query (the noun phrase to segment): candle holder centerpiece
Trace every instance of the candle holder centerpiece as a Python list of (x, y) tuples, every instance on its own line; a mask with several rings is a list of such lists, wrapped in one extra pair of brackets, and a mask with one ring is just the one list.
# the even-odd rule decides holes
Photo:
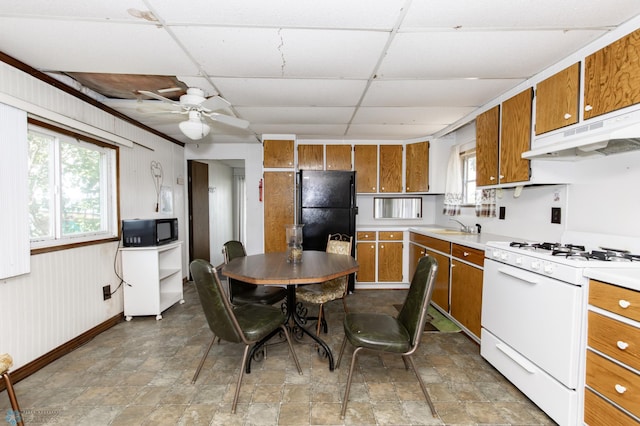
[(302, 257), (303, 247), (302, 249), (303, 235), (302, 230), (303, 224), (295, 224), (291, 225), (286, 225), (287, 256), (287, 262), (296, 264), (302, 262)]

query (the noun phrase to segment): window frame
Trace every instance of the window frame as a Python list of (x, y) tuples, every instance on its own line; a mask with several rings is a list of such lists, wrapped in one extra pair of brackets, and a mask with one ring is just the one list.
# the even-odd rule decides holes
[[(460, 153), (461, 168), (462, 174), (462, 198), (461, 207), (475, 207), (475, 202), (469, 202), (469, 195), (467, 188), (469, 182), (477, 182), (477, 172), (473, 177), (469, 176), (467, 164), (468, 160), (472, 158), (476, 160), (476, 166), (477, 164), (477, 159), (476, 152), (475, 148), (467, 150)], [(475, 190), (473, 196), (475, 200)], [(477, 185), (473, 186), (477, 189)]]
[[(85, 146), (90, 149), (97, 147), (100, 152), (106, 150), (106, 165), (108, 170), (106, 170), (107, 191), (105, 203), (108, 210), (106, 220), (107, 230), (74, 236), (56, 236), (52, 238), (34, 239), (30, 238), (31, 254), (37, 254), (115, 241), (119, 241), (120, 237), (119, 221), (120, 217), (119, 170), (119, 146), (111, 144), (77, 132), (72, 129), (60, 127), (56, 125), (29, 117), (27, 131), (39, 132), (67, 139), (75, 140), (79, 146)], [(55, 212), (57, 222), (61, 219), (60, 205), (56, 205)]]

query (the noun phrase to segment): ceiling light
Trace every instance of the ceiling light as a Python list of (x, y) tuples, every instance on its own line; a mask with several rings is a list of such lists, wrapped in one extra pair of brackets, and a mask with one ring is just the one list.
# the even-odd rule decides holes
[(198, 140), (203, 138), (209, 134), (210, 130), (210, 126), (206, 123), (202, 122), (201, 113), (197, 111), (189, 111), (189, 120), (179, 123), (179, 127), (182, 132), (189, 138), (193, 140)]

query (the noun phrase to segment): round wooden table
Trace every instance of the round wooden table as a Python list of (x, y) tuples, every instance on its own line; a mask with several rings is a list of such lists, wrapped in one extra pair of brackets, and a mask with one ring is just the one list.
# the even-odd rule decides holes
[[(287, 322), (292, 329), (308, 335), (323, 348), (329, 360), (329, 367), (332, 372), (334, 368), (332, 352), (326, 343), (318, 336), (308, 331), (305, 327), (306, 319), (300, 315), (296, 305), (296, 286), (300, 285), (318, 283), (342, 276), (345, 276), (358, 271), (358, 264), (352, 256), (328, 253), (321, 251), (303, 251), (301, 263), (289, 263), (285, 252), (268, 253), (235, 258), (223, 267), (222, 272), (225, 276), (249, 283), (260, 285), (278, 284), (287, 286)], [(262, 341), (255, 344), (251, 351), (251, 356), (266, 342)], [(246, 372), (250, 373), (250, 362), (248, 362)]]

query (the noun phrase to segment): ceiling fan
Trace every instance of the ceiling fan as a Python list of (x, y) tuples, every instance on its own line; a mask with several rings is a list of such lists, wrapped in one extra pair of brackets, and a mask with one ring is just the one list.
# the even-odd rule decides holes
[[(178, 102), (151, 91), (139, 90), (138, 93), (164, 102), (177, 109), (168, 112), (172, 113), (187, 114), (188, 120), (179, 123), (180, 130), (188, 137), (193, 140), (198, 140), (204, 138), (209, 133), (211, 129), (209, 125), (203, 117), (206, 117), (214, 121), (238, 128), (246, 129), (249, 125), (249, 121), (232, 116), (216, 112), (215, 111), (228, 109), (231, 105), (228, 101), (219, 96), (205, 97), (204, 91), (198, 88), (188, 88), (185, 94), (181, 96)], [(165, 90), (159, 90), (158, 92), (165, 92)]]

